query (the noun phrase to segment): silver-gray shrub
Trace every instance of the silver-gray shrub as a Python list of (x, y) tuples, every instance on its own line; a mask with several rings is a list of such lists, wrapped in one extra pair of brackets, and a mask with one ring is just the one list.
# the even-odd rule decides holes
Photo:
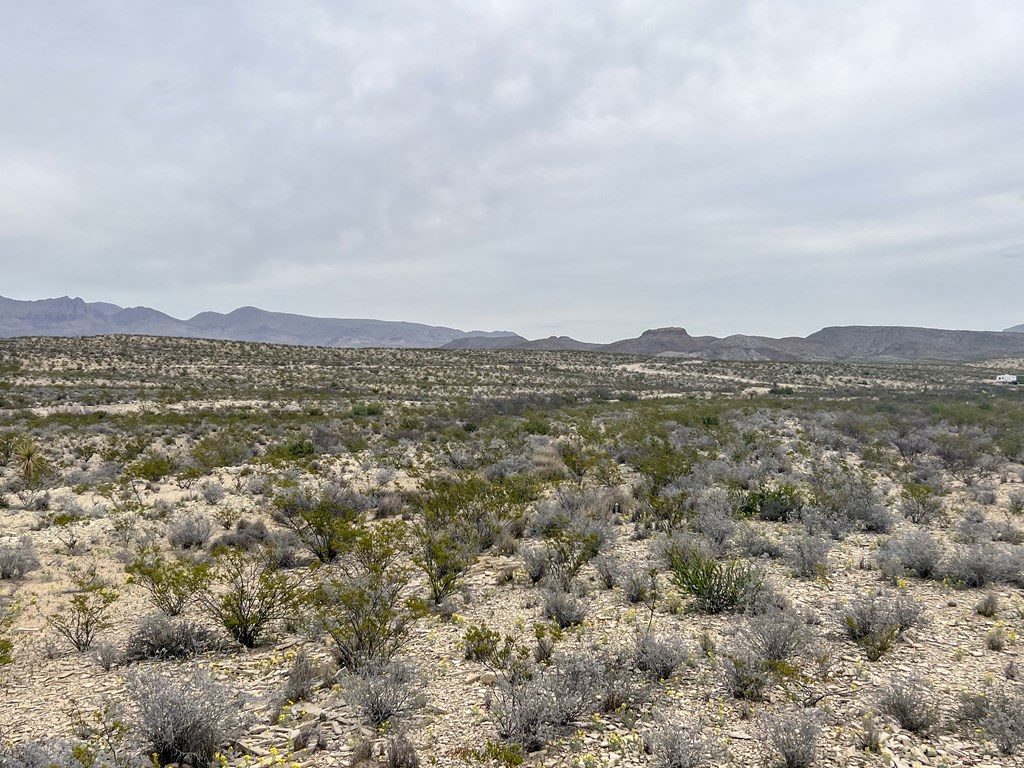
[(209, 539), (215, 528), (213, 521), (205, 515), (195, 514), (185, 514), (175, 518), (168, 524), (167, 533), (167, 539), (171, 546), (182, 549), (198, 549), (203, 547)]
[(985, 736), (994, 743), (1001, 753), (1008, 755), (1015, 754), (1024, 746), (1024, 687), (1006, 684), (984, 693), (966, 693), (961, 696), (960, 716), (965, 722), (980, 727)]
[(892, 581), (909, 574), (925, 580), (939, 576), (945, 553), (942, 545), (929, 531), (916, 529), (905, 534), (888, 539), (878, 550), (876, 560), (883, 574)]
[(791, 566), (794, 575), (803, 578), (813, 578), (826, 576), (829, 568), (828, 557), (832, 547), (832, 540), (813, 533), (805, 533), (792, 539), (787, 548), (787, 560)]
[(500, 736), (507, 741), (519, 744), (528, 752), (541, 748), (564, 726), (588, 712), (594, 711), (601, 705), (605, 687), (605, 670), (602, 661), (592, 653), (577, 652), (555, 655), (550, 665), (535, 665), (524, 674), (509, 675), (502, 678), (495, 692), (491, 713)]
[(768, 715), (763, 719), (761, 727), (765, 740), (779, 760), (780, 764), (786, 768), (809, 768), (816, 758), (823, 720), (822, 713), (816, 709), (792, 709)]
[(347, 702), (361, 713), (365, 720), (374, 727), (379, 727), (386, 722), (395, 723), (426, 705), (425, 681), (421, 674), (409, 663), (398, 659), (382, 664), (370, 664), (350, 673), (344, 673), (341, 679), (343, 694)]
[(0, 579), (19, 579), (32, 571), (39, 569), (40, 565), (33, 542), (30, 536), (24, 535), (15, 540), (0, 544)]
[(953, 583), (966, 588), (979, 588), (995, 582), (1013, 578), (1014, 550), (1009, 546), (991, 542), (979, 543), (959, 546), (943, 568), (943, 576)]
[(217, 644), (212, 633), (203, 626), (182, 618), (173, 618), (161, 613), (154, 613), (144, 618), (128, 639), (125, 655), (127, 661), (134, 662), (152, 659), (185, 659), (212, 648)]
[(172, 670), (161, 670), (154, 668), (139, 672), (128, 678), (129, 699), (135, 704), (134, 724), (142, 754), (151, 757), (161, 765), (186, 764), (202, 768), (210, 764), (216, 754), (234, 734), (239, 726), (238, 713), (241, 707), (232, 692), (225, 686), (212, 680), (206, 672), (196, 668), (178, 667)]
[(724, 551), (725, 547), (736, 528), (736, 504), (726, 491), (720, 488), (711, 488), (702, 493), (697, 502), (697, 511), (692, 523), (695, 530), (706, 538), (717, 551)]
[(755, 654), (764, 659), (777, 662), (785, 661), (802, 652), (807, 646), (810, 640), (810, 634), (803, 616), (797, 610), (775, 608), (758, 615), (750, 616), (740, 634), (743, 641)]
[(706, 729), (701, 723), (666, 722), (654, 728), (645, 735), (645, 744), (653, 759), (653, 764), (659, 768), (700, 768), (713, 762), (720, 755), (721, 747), (705, 736)]
[(894, 678), (883, 690), (878, 702), (879, 709), (884, 713), (896, 719), (902, 728), (915, 733), (925, 733), (933, 729), (939, 722), (939, 711), (933, 701), (934, 694), (931, 684), (920, 675), (913, 674)]
[(693, 655), (681, 637), (671, 634), (656, 634), (652, 629), (638, 631), (635, 638), (634, 653), (634, 663), (639, 670), (653, 680), (666, 680), (672, 677), (682, 665), (692, 663)]

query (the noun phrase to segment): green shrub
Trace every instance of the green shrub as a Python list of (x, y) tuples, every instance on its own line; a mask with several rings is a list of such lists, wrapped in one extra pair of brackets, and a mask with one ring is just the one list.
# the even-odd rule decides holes
[(729, 653), (724, 656), (722, 667), (727, 687), (734, 698), (750, 701), (762, 701), (765, 693), (776, 681), (773, 671), (765, 659), (749, 649), (743, 649), (736, 653)]
[(456, 528), (432, 531), (424, 526), (416, 526), (415, 531), (417, 546), (412, 556), (412, 561), (423, 573), (426, 578), (431, 602), (435, 605), (439, 605), (448, 597), (458, 590), (463, 576), (476, 559), (477, 547), (472, 537)]
[(900, 507), (905, 517), (915, 524), (924, 525), (936, 520), (941, 516), (942, 503), (931, 486), (924, 484), (907, 481), (903, 485), (900, 495)]
[(316, 456), (317, 450), (313, 443), (309, 440), (296, 440), (288, 443), (277, 446), (267, 451), (264, 458), (271, 461), (295, 461)]
[(13, 642), (5, 635), (12, 625), (16, 615), (17, 607), (14, 603), (7, 605), (0, 604), (0, 665), (10, 664), (13, 663)]
[(137, 584), (145, 590), (156, 608), (169, 616), (176, 616), (181, 614), (189, 604), (193, 602), (201, 592), (209, 586), (210, 576), (210, 564), (203, 562), (198, 562), (185, 557), (179, 557), (173, 560), (165, 560), (158, 551), (151, 549), (142, 551), (125, 569), (129, 577), (129, 583)]
[(298, 595), (296, 582), (265, 558), (248, 556), (238, 551), (226, 551), (219, 555), (213, 574), (211, 590), (200, 593), (200, 601), (207, 613), (222, 626), (236, 641), (249, 648), (255, 647), (270, 623), (288, 616), (296, 604)]
[(798, 518), (804, 502), (798, 487), (789, 483), (781, 483), (776, 485), (767, 485), (747, 494), (740, 509), (740, 513), (747, 516), (756, 517), (764, 521), (783, 522)]
[(138, 458), (128, 466), (127, 470), (130, 476), (151, 482), (157, 482), (176, 471), (176, 464), (167, 456), (153, 451), (149, 451)]
[(322, 563), (332, 562), (346, 547), (352, 537), (363, 506), (357, 494), (350, 490), (333, 484), (328, 484), (319, 489), (299, 488), (277, 496), (274, 500), (273, 519), (281, 525), (293, 531), (306, 549)]
[(204, 437), (195, 444), (189, 454), (189, 467), (185, 473), (194, 477), (200, 477), (210, 474), (218, 468), (241, 464), (253, 456), (252, 447), (240, 439), (226, 433), (222, 432)]
[(763, 576), (760, 570), (739, 560), (721, 560), (705, 555), (694, 549), (687, 552), (673, 551), (670, 555), (671, 580), (681, 591), (694, 597), (698, 609), (707, 613), (714, 614), (739, 607), (751, 599), (762, 586)]
[(469, 626), (464, 636), (465, 659), (473, 661), (482, 661), (493, 658), (497, 652), (501, 637), (500, 633), (490, 629), (484, 624)]
[(90, 648), (99, 633), (113, 625), (108, 613), (112, 605), (119, 597), (118, 591), (101, 579), (92, 570), (72, 576), (76, 591), (65, 608), (47, 617), (46, 622), (71, 644), (77, 651), (82, 652)]
[(424, 605), (410, 594), (412, 572), (402, 561), (407, 537), (405, 525), (398, 521), (387, 521), (358, 532), (351, 541), (349, 548), (335, 563), (336, 572), (308, 595), (310, 624), (332, 640), (334, 653), (341, 665), (348, 669), (359, 669), (368, 665), (379, 665), (390, 661), (405, 644), (409, 626), (424, 615)]

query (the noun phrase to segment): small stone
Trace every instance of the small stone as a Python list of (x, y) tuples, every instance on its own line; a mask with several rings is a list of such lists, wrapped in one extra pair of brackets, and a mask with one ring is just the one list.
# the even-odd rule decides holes
[(271, 754), (270, 752), (249, 742), (238, 741), (234, 743), (240, 750), (247, 754), (257, 757), (265, 757)]
[(752, 740), (753, 738), (750, 734), (744, 731), (737, 730), (727, 732), (727, 736), (732, 739), (739, 740)]

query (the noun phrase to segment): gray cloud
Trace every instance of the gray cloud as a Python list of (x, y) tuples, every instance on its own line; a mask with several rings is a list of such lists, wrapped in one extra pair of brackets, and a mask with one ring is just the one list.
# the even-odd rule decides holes
[(311, 314), (408, 320), (609, 340), (659, 325), (685, 325), (694, 333), (804, 334), (824, 325), (859, 322), (986, 328), (1014, 325), (1024, 262), (987, 259), (993, 253), (1015, 254), (1024, 240), (1024, 54), (1017, 41), (1024, 10), (1019, 4), (868, 0), (851, 6), (808, 2), (583, 3), (489, 2), (390, 3), (250, 0), (220, 3), (53, 2), (9, 4), (0, 36), (0, 251), (4, 266), (0, 293), (24, 299), (63, 294), (159, 308), (180, 316), (244, 304)]

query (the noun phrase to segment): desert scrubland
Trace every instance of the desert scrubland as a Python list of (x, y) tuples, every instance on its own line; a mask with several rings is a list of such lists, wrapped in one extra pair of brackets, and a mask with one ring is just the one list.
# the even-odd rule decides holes
[(661, 766), (1024, 766), (1024, 677), (1019, 636), (1024, 626), (1024, 387), (997, 386), (995, 374), (1021, 370), (1024, 360), (963, 365), (718, 362), (571, 352), (325, 349), (146, 337), (0, 340), (0, 767), (19, 768), (161, 765), (224, 766)]

